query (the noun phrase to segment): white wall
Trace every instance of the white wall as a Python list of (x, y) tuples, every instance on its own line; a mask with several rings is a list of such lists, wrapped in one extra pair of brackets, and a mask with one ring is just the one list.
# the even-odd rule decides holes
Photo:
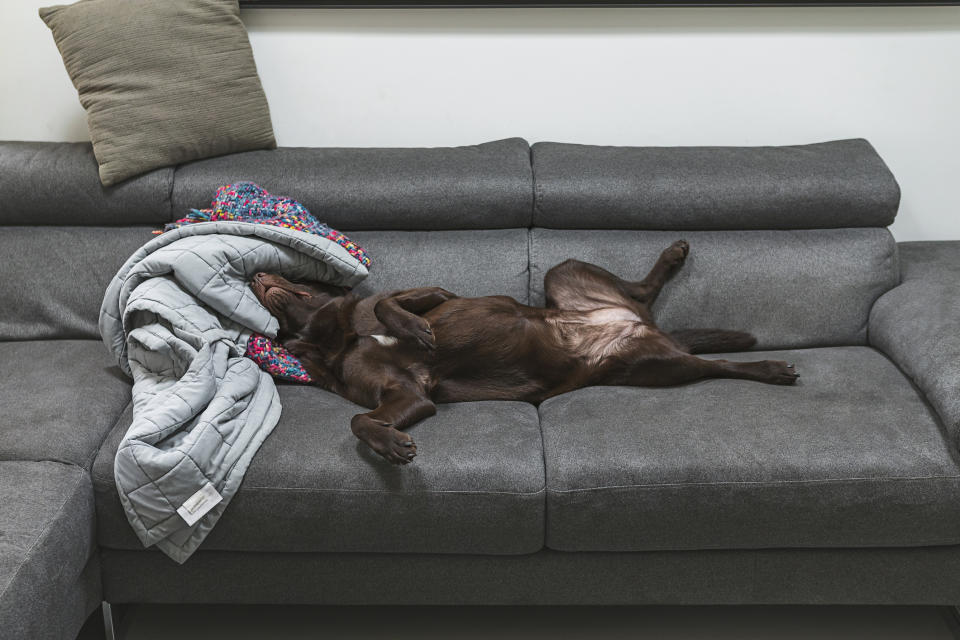
[[(243, 12), (281, 146), (421, 146), (467, 144), (505, 137), (607, 144), (678, 145), (715, 144), (794, 144), (860, 136), (872, 141), (900, 181), (904, 196), (894, 232), (898, 239), (960, 239), (960, 216), (955, 216), (960, 160), (960, 8), (733, 8), (725, 9), (301, 10), (251, 10)], [(2, 0), (0, 7), (0, 86), (7, 88), (0, 102), (0, 139), (86, 140), (84, 116), (49, 33), (35, 13), (47, 0)]]

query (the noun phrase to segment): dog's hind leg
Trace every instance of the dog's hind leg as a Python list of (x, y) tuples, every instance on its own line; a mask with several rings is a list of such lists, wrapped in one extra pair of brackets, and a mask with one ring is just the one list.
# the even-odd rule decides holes
[(410, 426), (436, 413), (436, 405), (421, 392), (412, 386), (397, 386), (388, 388), (381, 393), (379, 405), (372, 411), (353, 416), (351, 423), (351, 430), (358, 438), (391, 463), (400, 465), (410, 463), (418, 452), (412, 437), (399, 430)]
[(692, 354), (705, 353), (714, 353), (744, 351), (756, 345), (756, 337), (746, 332), (717, 329), (689, 329), (670, 332), (669, 336), (685, 351)]
[(684, 263), (689, 253), (689, 244), (684, 240), (678, 240), (662, 252), (657, 261), (644, 279), (638, 282), (631, 282), (623, 281), (626, 289), (631, 297), (648, 306), (653, 303), (671, 275)]
[(689, 252), (689, 244), (681, 239), (663, 251), (647, 276), (642, 281), (628, 281), (596, 265), (573, 259), (566, 260), (550, 269), (544, 277), (544, 287), (546, 307), (584, 311), (612, 305), (621, 305), (632, 307), (634, 301), (648, 306), (654, 301), (672, 273), (684, 262)]
[(575, 259), (569, 259), (549, 269), (544, 278), (545, 303), (547, 307), (575, 311), (588, 311), (599, 308), (614, 306), (635, 307), (635, 300), (631, 297), (627, 288), (630, 284), (601, 267)]
[(598, 380), (593, 380), (590, 384), (613, 384), (656, 387), (677, 385), (707, 378), (736, 378), (781, 385), (792, 385), (799, 377), (792, 364), (770, 360), (747, 362), (737, 362), (700, 358), (680, 351), (645, 357), (618, 357)]

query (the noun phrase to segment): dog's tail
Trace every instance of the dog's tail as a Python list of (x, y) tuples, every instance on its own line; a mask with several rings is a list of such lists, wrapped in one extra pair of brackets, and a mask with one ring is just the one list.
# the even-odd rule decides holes
[(679, 344), (683, 349), (692, 354), (703, 353), (714, 353), (743, 351), (747, 350), (756, 344), (756, 337), (746, 332), (715, 329), (688, 329), (675, 331), (670, 333), (671, 338)]

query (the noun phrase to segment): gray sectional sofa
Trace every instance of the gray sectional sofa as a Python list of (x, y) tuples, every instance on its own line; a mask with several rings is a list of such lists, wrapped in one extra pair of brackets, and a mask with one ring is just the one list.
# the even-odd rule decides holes
[[(896, 243), (887, 228), (897, 212), (900, 188), (866, 140), (765, 148), (638, 148), (596, 147), (511, 139), (470, 147), (439, 149), (280, 149), (231, 155), (154, 171), (110, 189), (101, 188), (89, 144), (0, 142), (0, 634), (5, 638), (72, 638), (97, 603), (324, 603), (329, 604), (960, 603), (960, 242)], [(357, 406), (317, 388), (281, 383), (283, 418), (257, 454), (237, 495), (201, 549), (182, 566), (139, 544), (126, 521), (114, 485), (112, 459), (131, 418), (130, 386), (98, 339), (97, 317), (103, 291), (121, 263), (163, 224), (208, 203), (218, 185), (244, 179), (301, 200), (320, 219), (346, 232), (369, 251), (375, 263), (362, 291), (438, 284), (463, 296), (503, 294), (541, 305), (543, 272), (568, 257), (590, 260), (626, 277), (642, 277), (661, 249), (682, 236), (691, 243), (691, 257), (654, 306), (664, 328), (716, 327), (753, 331), (763, 356), (794, 362), (803, 376), (796, 387), (778, 387), (737, 380), (710, 380), (676, 388), (591, 387), (553, 398), (538, 407), (516, 401), (440, 405), (437, 415), (413, 427), (420, 454), (408, 468), (392, 467), (357, 442), (347, 426)]]

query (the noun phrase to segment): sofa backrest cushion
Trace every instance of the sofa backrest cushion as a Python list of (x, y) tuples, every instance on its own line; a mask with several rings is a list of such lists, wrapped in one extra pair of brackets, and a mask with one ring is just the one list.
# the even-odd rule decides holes
[[(112, 278), (128, 257), (152, 238), (151, 227), (17, 227), (0, 227), (0, 254), (5, 257), (0, 287), (0, 340), (18, 340), (60, 338), (99, 338), (98, 317), (104, 291)], [(462, 295), (475, 296), (495, 294), (510, 295), (525, 303), (528, 298), (528, 231), (523, 229), (424, 232), (386, 231), (346, 232), (366, 249), (374, 260), (370, 276), (358, 288), (358, 293), (422, 286), (442, 286)]]
[(665, 330), (712, 328), (749, 331), (758, 338), (758, 348), (772, 349), (866, 344), (867, 319), (874, 300), (898, 283), (899, 271), (895, 241), (887, 229), (858, 228), (824, 230), (674, 231), (551, 230), (534, 228), (531, 233), (531, 304), (543, 305), (543, 276), (550, 267), (570, 257), (594, 263), (628, 280), (640, 280), (645, 276), (662, 250), (681, 237), (690, 242), (691, 250), (685, 264), (666, 285), (653, 306), (654, 321)]
[(901, 195), (896, 180), (869, 142), (860, 138), (799, 146), (737, 147), (631, 147), (597, 146), (543, 142), (532, 146), (535, 193), (534, 225), (539, 227), (672, 230), (691, 229), (789, 229), (887, 226), (893, 222)]

